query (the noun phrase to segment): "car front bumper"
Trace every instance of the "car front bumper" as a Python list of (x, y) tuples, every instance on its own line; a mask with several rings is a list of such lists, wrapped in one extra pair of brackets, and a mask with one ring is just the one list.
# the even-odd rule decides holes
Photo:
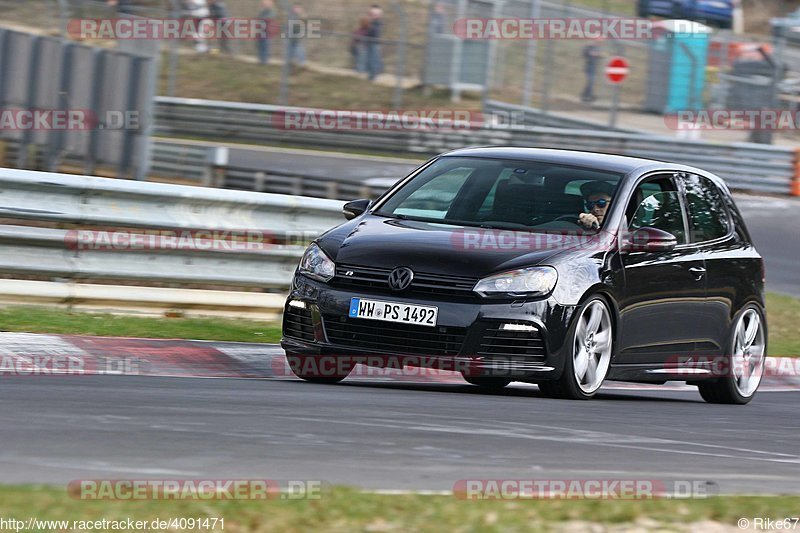
[[(558, 379), (564, 366), (565, 341), (575, 307), (558, 304), (553, 298), (534, 300), (497, 300), (482, 298), (433, 298), (371, 290), (358, 291), (338, 288), (296, 274), (284, 311), (283, 337), (281, 343), (288, 356), (326, 356), (334, 358), (350, 358), (354, 361), (375, 366), (393, 366), (399, 360), (401, 366), (422, 366), (525, 381)], [(439, 307), (436, 327), (410, 325), (348, 317), (352, 297)]]

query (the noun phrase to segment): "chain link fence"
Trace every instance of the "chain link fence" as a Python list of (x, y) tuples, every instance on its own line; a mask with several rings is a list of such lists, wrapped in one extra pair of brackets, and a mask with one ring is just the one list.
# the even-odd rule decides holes
[[(800, 108), (800, 90), (782, 83), (782, 69), (774, 67), (775, 76), (735, 72), (736, 61), (760, 61), (761, 51), (772, 52), (769, 36), (734, 36), (729, 32), (715, 32), (705, 44), (667, 36), (649, 40), (579, 39), (468, 39), (457, 31), (464, 19), (601, 19), (615, 17), (608, 10), (619, 10), (619, 2), (596, 2), (591, 10), (572, 1), (525, 0), (347, 0), (230, 0), (221, 2), (223, 17), (238, 19), (270, 18), (275, 26), (268, 43), (250, 39), (216, 40), (183, 39), (163, 43), (164, 60), (160, 95), (253, 101), (282, 105), (360, 109), (380, 103), (385, 108), (401, 109), (410, 105), (441, 107), (447, 97), (455, 101), (468, 97), (465, 107), (477, 107), (476, 100), (505, 102), (538, 109), (545, 113), (580, 115), (601, 123), (610, 118), (616, 100), (621, 111), (657, 115), (677, 110), (730, 107), (730, 94), (743, 86), (760, 87), (766, 84), (772, 92), (758, 107), (779, 106)], [(52, 35), (65, 35), (68, 22), (76, 18), (111, 18), (122, 15), (161, 18), (194, 16), (181, 0), (141, 0), (109, 2), (100, 0), (0, 0), (4, 23), (24, 25)], [(204, 57), (231, 58), (225, 65), (266, 62), (265, 69), (278, 81), (262, 90), (225, 92), (224, 84), (249, 84), (250, 80), (235, 75), (221, 83), (213, 69), (221, 69), (221, 63), (204, 62)], [(610, 58), (623, 56), (630, 67), (627, 79), (616, 87), (607, 81), (603, 71)], [(291, 39), (292, 21), (305, 20), (307, 36)], [(785, 47), (776, 47), (773, 61), (783, 64)], [(100, 43), (100, 45), (137, 47), (139, 42)], [(369, 34), (376, 18), (381, 20), (377, 33)], [(188, 86), (199, 87), (192, 95), (185, 92)], [(381, 8), (376, 16), (373, 1)], [(800, 61), (800, 52), (790, 50)], [(426, 99), (435, 92), (437, 99)]]

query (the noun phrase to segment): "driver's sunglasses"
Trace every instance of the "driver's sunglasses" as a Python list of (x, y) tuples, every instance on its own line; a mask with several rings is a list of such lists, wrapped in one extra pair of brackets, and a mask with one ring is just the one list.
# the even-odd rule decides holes
[(586, 204), (588, 209), (591, 209), (595, 207), (595, 205), (601, 208), (605, 208), (610, 202), (610, 200), (602, 199), (598, 199), (600, 200), (592, 201), (587, 201)]

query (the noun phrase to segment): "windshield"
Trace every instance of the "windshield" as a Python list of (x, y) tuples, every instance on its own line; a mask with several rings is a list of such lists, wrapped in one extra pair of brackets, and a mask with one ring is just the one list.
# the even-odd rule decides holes
[(463, 157), (442, 157), (427, 167), (418, 175), (384, 201), (375, 214), (391, 217), (440, 222), (446, 224), (542, 231), (550, 229), (561, 230), (602, 227), (605, 213), (612, 200), (622, 175), (590, 169), (536, 162)]

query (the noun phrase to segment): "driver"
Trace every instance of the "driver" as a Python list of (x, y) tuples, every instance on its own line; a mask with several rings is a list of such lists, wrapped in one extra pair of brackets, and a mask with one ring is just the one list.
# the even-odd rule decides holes
[(607, 210), (610, 204), (614, 187), (610, 183), (603, 181), (593, 181), (582, 184), (580, 189), (585, 201), (586, 208), (589, 212), (580, 214), (578, 218), (578, 223), (586, 229), (595, 228), (599, 228), (602, 224)]

